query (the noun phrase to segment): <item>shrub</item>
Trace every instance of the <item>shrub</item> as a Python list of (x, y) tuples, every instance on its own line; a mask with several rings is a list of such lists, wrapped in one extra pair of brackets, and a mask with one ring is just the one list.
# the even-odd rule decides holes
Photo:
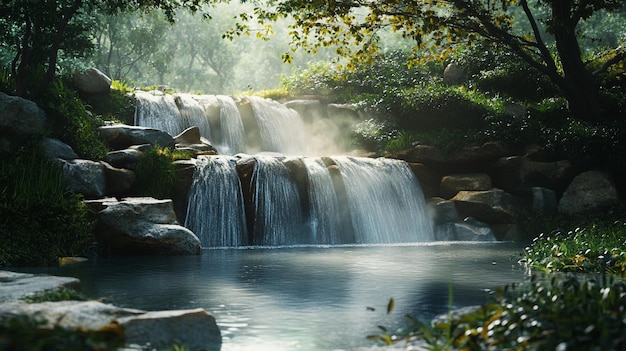
[(84, 158), (95, 160), (101, 159), (107, 154), (108, 150), (103, 141), (99, 138), (96, 128), (102, 124), (101, 121), (90, 115), (77, 93), (69, 88), (60, 80), (56, 80), (52, 86), (44, 95), (38, 103), (46, 112), (51, 121), (52, 129), (51, 136), (56, 137), (73, 147), (77, 154)]
[(190, 158), (190, 154), (186, 152), (172, 149), (155, 146), (145, 152), (140, 159), (135, 170), (137, 181), (136, 180), (138, 194), (142, 196), (148, 196), (162, 199), (171, 197), (174, 184), (176, 180), (176, 169), (173, 162), (177, 160)]
[(58, 258), (64, 256), (82, 256), (89, 252), (93, 240), (87, 216), (87, 210), (79, 196), (69, 193), (62, 182), (60, 165), (44, 160), (37, 149), (32, 148), (15, 156), (4, 155), (0, 161), (0, 265), (30, 266), (51, 265), (58, 263)]

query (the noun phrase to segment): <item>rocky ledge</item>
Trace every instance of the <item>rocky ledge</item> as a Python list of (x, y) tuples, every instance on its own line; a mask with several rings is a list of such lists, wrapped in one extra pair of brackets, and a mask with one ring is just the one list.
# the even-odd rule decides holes
[(19, 273), (4, 271), (0, 271), (0, 321), (15, 318), (24, 317), (40, 323), (38, 327), (46, 330), (61, 329), (86, 333), (114, 333), (129, 347), (135, 349), (144, 349), (159, 346), (185, 345), (192, 350), (221, 350), (221, 334), (214, 317), (202, 308), (183, 310), (149, 311), (123, 308), (97, 301), (68, 301), (33, 303), (27, 303), (22, 300), (34, 294), (64, 288), (77, 288), (80, 282), (74, 278)]

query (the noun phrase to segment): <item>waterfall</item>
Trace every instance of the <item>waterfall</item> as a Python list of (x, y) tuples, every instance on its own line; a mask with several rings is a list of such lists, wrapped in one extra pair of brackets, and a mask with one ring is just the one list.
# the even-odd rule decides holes
[(306, 147), (306, 134), (304, 124), (299, 114), (295, 110), (290, 109), (276, 101), (253, 96), (245, 97), (251, 103), (254, 114), (261, 136), (262, 146), (264, 151), (275, 152), (291, 155), (300, 155), (305, 153)]
[(311, 242), (317, 244), (339, 244), (343, 243), (340, 234), (341, 230), (339, 214), (339, 204), (337, 196), (329, 170), (320, 158), (304, 158), (303, 161), (306, 166), (309, 184), (308, 189), (310, 216), (309, 222), (311, 233)]
[(276, 157), (264, 155), (255, 155), (256, 164), (251, 183), (254, 205), (254, 211), (253, 240), (255, 245), (267, 246), (286, 245), (309, 243), (309, 235), (303, 223), (302, 203), (296, 185), (290, 177), (288, 168)]
[(185, 129), (181, 116), (173, 96), (168, 94), (164, 94), (159, 91), (144, 92), (139, 90), (135, 92), (136, 101), (137, 99), (134, 117), (134, 124), (138, 126), (148, 127), (164, 131), (174, 136), (178, 134)]
[(209, 139), (220, 154), (230, 155), (234, 155), (241, 152), (245, 152), (245, 136), (244, 127), (240, 113), (236, 103), (232, 97), (220, 95), (194, 95), (194, 99), (203, 107), (208, 118), (209, 124), (213, 123), (212, 134), (212, 138)]
[(417, 180), (406, 163), (398, 160), (380, 158), (374, 159), (341, 156), (331, 158), (339, 167), (346, 189), (348, 204), (351, 215), (357, 243), (395, 243), (425, 241), (433, 241), (432, 225), (426, 211), (425, 201)]
[(201, 136), (209, 140), (212, 140), (211, 130), (205, 109), (191, 94), (177, 94), (175, 97), (175, 101), (181, 115), (183, 127), (185, 129), (194, 126), (198, 127)]
[(239, 178), (235, 169), (236, 158), (229, 156), (198, 157), (194, 174), (194, 179), (189, 194), (188, 209), (185, 226), (194, 232), (199, 238), (203, 247), (235, 247), (247, 244), (247, 236), (242, 191)]

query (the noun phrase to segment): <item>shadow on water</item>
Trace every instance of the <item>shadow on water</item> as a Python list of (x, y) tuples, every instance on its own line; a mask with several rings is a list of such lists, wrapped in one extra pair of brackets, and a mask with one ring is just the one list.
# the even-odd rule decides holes
[[(521, 281), (524, 273), (514, 258), (522, 248), (510, 243), (425, 243), (427, 244), (297, 247), (228, 249), (208, 249), (201, 256), (187, 257), (101, 257), (78, 265), (47, 269), (45, 273), (78, 277), (84, 292), (90, 296), (105, 297), (111, 302), (121, 306), (150, 310), (195, 308), (202, 307), (214, 314), (225, 338), (222, 350), (291, 350), (296, 349), (316, 351), (346, 349), (372, 345), (364, 336), (377, 332), (376, 325), (384, 325), (393, 329), (403, 327), (405, 313), (427, 319), (448, 311), (450, 290), (453, 295), (453, 308), (484, 303), (490, 298), (489, 290), (501, 285)], [(397, 309), (390, 315), (385, 314), (385, 305), (393, 296)]]

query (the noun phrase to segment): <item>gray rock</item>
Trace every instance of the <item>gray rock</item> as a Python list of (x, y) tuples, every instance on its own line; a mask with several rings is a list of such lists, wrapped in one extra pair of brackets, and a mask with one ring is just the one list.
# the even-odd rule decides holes
[(119, 150), (127, 148), (133, 145), (149, 144), (164, 147), (173, 147), (175, 143), (173, 137), (164, 131), (146, 127), (134, 126), (130, 126), (122, 124), (117, 124), (115, 125), (103, 126), (98, 128), (98, 132), (103, 139), (112, 149)]
[(6, 317), (25, 316), (43, 323), (41, 327), (46, 329), (59, 328), (70, 330), (79, 330), (84, 332), (117, 331), (127, 345), (150, 347), (163, 345), (184, 344), (194, 350), (219, 350), (221, 346), (221, 334), (214, 317), (202, 309), (163, 311), (148, 312), (135, 309), (122, 308), (96, 301), (63, 301), (30, 304), (20, 303), (10, 303), (0, 304), (0, 317)]
[(112, 253), (124, 254), (128, 253), (157, 254), (198, 254), (202, 251), (200, 241), (194, 233), (180, 225), (174, 212), (172, 200), (159, 200), (152, 198), (126, 198), (121, 201), (110, 203), (104, 203), (107, 207), (96, 214), (95, 235), (100, 246), (107, 249)]
[(557, 212), (557, 196), (555, 192), (549, 189), (541, 187), (533, 187), (531, 191), (532, 191), (532, 210), (537, 213), (544, 214), (549, 214)]
[(285, 103), (284, 105), (289, 108), (296, 110), (302, 118), (306, 123), (311, 123), (320, 119), (328, 117), (325, 108), (319, 100), (292, 100)]
[(174, 142), (177, 144), (201, 144), (201, 136), (199, 127), (194, 126), (189, 128), (188, 128), (176, 136), (174, 136)]
[(463, 215), (475, 218), (480, 221), (488, 223), (514, 223), (518, 213), (523, 207), (523, 202), (514, 196), (499, 189), (495, 188), (487, 191), (460, 191), (452, 200), (455, 204), (458, 211)]
[(105, 156), (103, 160), (112, 166), (117, 168), (121, 168), (133, 170), (135, 169), (137, 165), (143, 154), (144, 153), (134, 148), (127, 148), (127, 149), (112, 151)]
[(106, 191), (106, 183), (105, 168), (101, 163), (88, 160), (77, 159), (69, 161), (62, 161), (62, 176), (63, 180), (73, 192), (82, 194), (88, 198), (99, 198), (105, 195)]
[(44, 111), (33, 102), (16, 96), (11, 96), (0, 92), (0, 151), (11, 151), (15, 148), (15, 144), (20, 143), (31, 137), (44, 134), (47, 119)]
[(596, 170), (592, 170), (580, 174), (574, 178), (564, 193), (558, 205), (559, 212), (571, 215), (590, 213), (600, 211), (620, 204), (618, 192), (611, 177), (608, 173)]
[(171, 345), (175, 343), (183, 344), (193, 350), (219, 350), (221, 346), (221, 334), (213, 316), (203, 309), (199, 308), (190, 310), (164, 311), (147, 312), (141, 315), (124, 317), (118, 320), (124, 330), (126, 343), (140, 345)]
[(106, 185), (106, 195), (115, 195), (127, 193), (134, 185), (136, 180), (136, 176), (134, 172), (130, 170), (121, 168), (116, 168), (105, 162), (100, 163), (104, 166)]
[(57, 139), (47, 138), (43, 138), (41, 141), (41, 146), (43, 150), (46, 157), (51, 160), (57, 159), (70, 160), (77, 159), (78, 155), (74, 151), (71, 146), (68, 145)]
[(0, 302), (10, 302), (19, 300), (34, 294), (52, 290), (56, 290), (62, 288), (70, 288), (77, 289), (80, 285), (80, 281), (76, 278), (53, 276), (43, 276), (25, 273), (18, 273), (0, 270)]
[(495, 241), (496, 239), (494, 234), (490, 226), (485, 223), (476, 220), (470, 217), (464, 219), (462, 223), (455, 223), (456, 229), (456, 236), (457, 240), (464, 241)]
[(454, 63), (449, 63), (445, 68), (443, 74), (443, 79), (445, 84), (452, 85), (457, 85), (465, 83), (467, 79), (467, 73), (464, 67), (458, 64)]
[(492, 175), (494, 186), (498, 187), (508, 192), (519, 195), (530, 195), (533, 187), (544, 187), (555, 191), (559, 194), (563, 192), (573, 177), (573, 167), (570, 161), (566, 160), (550, 161), (535, 161), (527, 157), (516, 157), (510, 157), (502, 158), (496, 162), (493, 168)]
[(427, 202), (429, 212), (432, 219), (435, 224), (454, 223), (459, 219), (459, 216), (455, 206), (454, 202), (440, 198), (430, 198)]
[(441, 180), (440, 189), (441, 196), (448, 199), (453, 197), (460, 191), (466, 190), (467, 191), (484, 191), (492, 188), (492, 184), (490, 176), (485, 173), (476, 173), (472, 174), (465, 174), (444, 176)]
[(83, 93), (94, 94), (109, 93), (112, 80), (102, 72), (95, 68), (89, 68), (74, 75), (73, 80), (72, 80), (74, 84), (79, 91)]

